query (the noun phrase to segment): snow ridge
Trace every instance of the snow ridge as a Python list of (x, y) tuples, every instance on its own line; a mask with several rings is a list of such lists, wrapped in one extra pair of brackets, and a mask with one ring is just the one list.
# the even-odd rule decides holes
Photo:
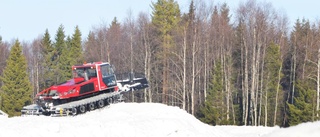
[(117, 103), (104, 108), (73, 117), (56, 117), (38, 116), (18, 117), (10, 118), (4, 117), (0, 117), (0, 137), (4, 137), (8, 136), (13, 137), (54, 137), (59, 136), (80, 137), (261, 137), (288, 136), (292, 137), (299, 136), (320, 136), (320, 122), (309, 123), (305, 123), (291, 128), (281, 129), (278, 127), (262, 127), (240, 126), (210, 126), (203, 123), (183, 110), (177, 107), (167, 106), (163, 104), (151, 103)]

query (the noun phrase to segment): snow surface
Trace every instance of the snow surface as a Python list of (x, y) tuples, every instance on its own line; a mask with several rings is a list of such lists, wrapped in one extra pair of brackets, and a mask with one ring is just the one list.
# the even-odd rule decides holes
[(39, 116), (17, 117), (10, 118), (4, 117), (0, 117), (0, 137), (22, 137), (54, 137), (58, 136), (79, 137), (262, 137), (272, 137), (279, 136), (300, 137), (304, 136), (313, 137), (320, 137), (320, 122), (308, 123), (301, 124), (297, 126), (283, 129), (278, 127), (270, 127), (234, 126), (210, 126), (201, 122), (191, 115), (177, 107), (167, 106), (162, 104), (146, 103), (118, 103), (102, 109), (97, 110), (73, 117), (53, 117)]
[(0, 117), (8, 117), (8, 115), (4, 112), (1, 110), (0, 111)]

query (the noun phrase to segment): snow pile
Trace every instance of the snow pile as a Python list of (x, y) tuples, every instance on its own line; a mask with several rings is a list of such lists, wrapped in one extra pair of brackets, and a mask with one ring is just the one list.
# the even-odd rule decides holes
[(11, 137), (53, 137), (60, 136), (77, 137), (81, 136), (88, 137), (106, 137), (110, 136), (115, 137), (180, 137), (260, 137), (288, 136), (292, 137), (309, 135), (314, 136), (320, 136), (320, 122), (314, 123), (307, 123), (286, 129), (281, 129), (278, 127), (260, 127), (238, 126), (210, 126), (201, 122), (196, 118), (177, 107), (166, 106), (162, 104), (144, 103), (118, 103), (102, 109), (89, 112), (83, 115), (79, 115), (74, 117), (52, 117), (40, 116), (18, 117), (10, 118), (0, 117), (0, 137), (10, 136)]
[(226, 135), (213, 127), (202, 123), (191, 115), (182, 110), (177, 107), (170, 107), (162, 104), (140, 103), (142, 104), (134, 103), (119, 103), (103, 109), (97, 110), (73, 117), (56, 117), (36, 116), (5, 118), (0, 119), (0, 137), (8, 136), (19, 137), (21, 136), (26, 137), (48, 137), (65, 136), (74, 137), (78, 136), (99, 137), (104, 137), (108, 136), (117, 137), (128, 137), (126, 136), (135, 137), (160, 137), (165, 136), (174, 137), (179, 136), (183, 137), (188, 136), (206, 137), (211, 136), (224, 136)]
[[(270, 133), (272, 133), (278, 129), (280, 128), (278, 127), (269, 127), (257, 126), (259, 127), (253, 126), (215, 126), (214, 128), (218, 129), (218, 130), (227, 134), (227, 136), (232, 137), (260, 137), (266, 135)], [(293, 136), (289, 136), (287, 137), (291, 137)]]
[(291, 137), (302, 137), (306, 136), (311, 137), (320, 137), (320, 121), (316, 121), (318, 122), (313, 122), (303, 123), (296, 126), (294, 126), (287, 128), (283, 128), (276, 130), (276, 131), (262, 137), (282, 137), (286, 136)]
[(8, 115), (4, 112), (1, 110), (0, 111), (0, 117), (8, 117)]

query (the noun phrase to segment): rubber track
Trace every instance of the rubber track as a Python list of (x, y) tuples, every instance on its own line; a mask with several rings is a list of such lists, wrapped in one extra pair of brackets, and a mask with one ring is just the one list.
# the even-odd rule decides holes
[[(79, 111), (79, 107), (81, 106), (85, 106), (86, 110), (86, 111), (90, 111), (88, 107), (89, 105), (89, 104), (93, 103), (95, 107), (94, 109), (98, 108), (96, 103), (100, 100), (103, 100), (104, 102), (104, 107), (112, 103), (116, 102), (120, 100), (121, 102), (121, 92), (114, 92), (110, 93), (105, 93), (95, 96), (81, 100), (67, 103), (55, 106), (53, 106), (50, 110), (51, 116), (61, 116), (76, 115), (80, 113)], [(76, 109), (76, 113), (74, 113), (74, 109)], [(111, 98), (111, 103), (110, 101)]]

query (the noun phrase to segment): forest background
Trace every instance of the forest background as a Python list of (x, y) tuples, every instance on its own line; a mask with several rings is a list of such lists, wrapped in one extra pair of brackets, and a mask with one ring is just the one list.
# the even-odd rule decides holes
[(142, 12), (136, 18), (129, 13), (127, 17), (121, 24), (115, 16), (111, 23), (98, 26), (91, 30), (86, 38), (82, 39), (80, 28), (75, 26), (74, 33), (70, 36), (65, 35), (63, 23), (57, 30), (55, 35), (51, 36), (48, 30), (44, 30), (44, 34), (30, 42), (20, 42), (18, 39), (10, 42), (0, 39), (0, 109), (12, 116), (18, 115), (23, 105), (30, 104), (35, 94), (52, 85), (60, 83), (71, 78), (71, 65), (95, 61), (107, 61), (114, 65), (118, 74), (132, 71), (144, 74), (149, 81), (150, 87), (144, 91), (134, 92), (127, 97), (127, 102), (158, 102), (174, 106), (178, 106), (206, 123), (213, 125), (237, 125), (292, 126), (303, 122), (319, 120), (320, 66), (320, 21), (311, 22), (307, 19), (297, 19), (290, 31), (286, 15), (275, 10), (271, 3), (264, 2), (260, 3), (254, 0), (249, 0), (239, 4), (232, 15), (227, 4), (208, 5), (201, 1), (191, 1), (187, 13), (180, 12), (179, 4), (173, 0), (158, 0), (151, 3), (152, 15)]

